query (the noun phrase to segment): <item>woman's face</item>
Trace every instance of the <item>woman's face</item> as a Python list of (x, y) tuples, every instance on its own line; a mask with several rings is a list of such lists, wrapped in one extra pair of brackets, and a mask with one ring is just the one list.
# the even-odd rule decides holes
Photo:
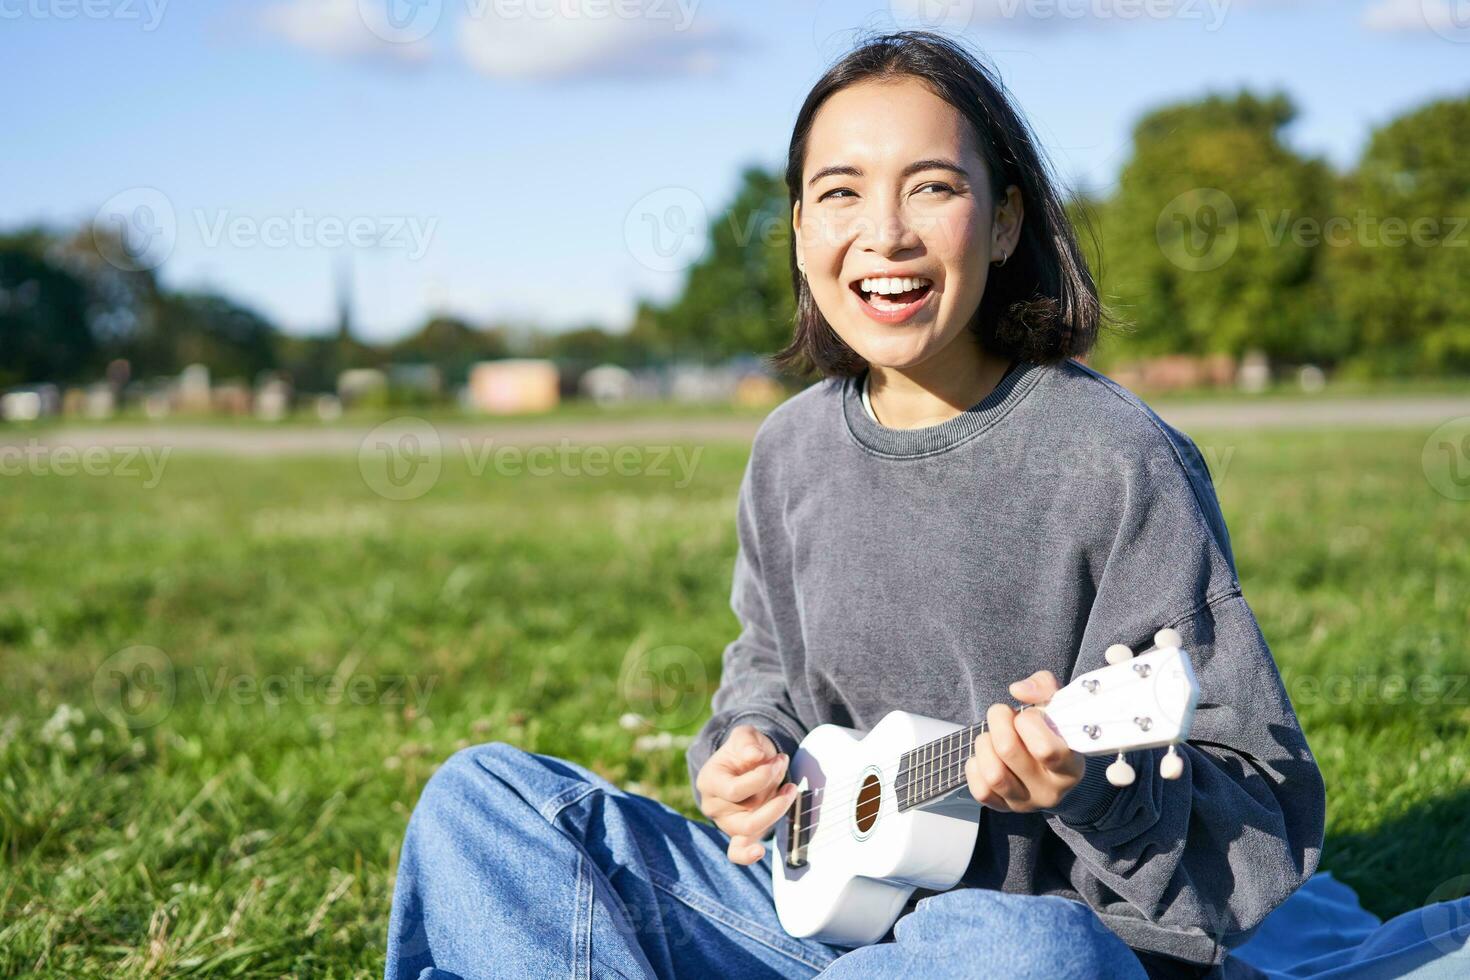
[[(819, 109), (810, 131), (799, 200), (793, 211), (797, 253), (817, 306), (838, 335), (868, 363), (900, 370), (920, 365), (948, 347), (970, 325), (984, 292), (991, 261), (1010, 254), (1018, 239), (1021, 217), (1020, 190), (1011, 185), (1004, 201), (994, 202), (988, 188), (989, 176), (967, 119), (915, 78), (861, 82), (836, 92)], [(873, 283), (872, 278), (919, 278), (918, 283)], [(875, 291), (901, 289), (909, 284), (917, 288), (889, 297)]]

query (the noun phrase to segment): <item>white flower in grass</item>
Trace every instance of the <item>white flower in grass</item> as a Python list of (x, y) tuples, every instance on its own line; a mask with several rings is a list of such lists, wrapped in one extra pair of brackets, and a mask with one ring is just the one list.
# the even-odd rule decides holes
[(631, 731), (635, 731), (649, 726), (648, 720), (641, 715), (633, 712), (628, 712), (621, 715), (618, 722), (621, 728)]
[(659, 732), (657, 733), (640, 736), (635, 740), (634, 749), (639, 752), (647, 752), (680, 748), (687, 748), (693, 737), (684, 735), (677, 735), (667, 732)]
[(82, 725), (85, 721), (84, 713), (68, 704), (64, 703), (57, 707), (54, 713), (43, 725), (39, 734), (40, 741), (48, 745), (62, 745), (64, 735), (71, 744), (71, 751), (75, 750), (75, 740), (70, 735), (70, 728), (74, 725)]

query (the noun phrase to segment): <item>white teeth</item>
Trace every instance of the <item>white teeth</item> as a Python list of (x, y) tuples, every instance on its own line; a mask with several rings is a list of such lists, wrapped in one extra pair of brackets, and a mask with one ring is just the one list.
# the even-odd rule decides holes
[(884, 278), (867, 278), (860, 281), (858, 287), (866, 293), (889, 294), (905, 292), (918, 288), (922, 285), (930, 285), (932, 280), (922, 277), (902, 277), (896, 278), (886, 277)]

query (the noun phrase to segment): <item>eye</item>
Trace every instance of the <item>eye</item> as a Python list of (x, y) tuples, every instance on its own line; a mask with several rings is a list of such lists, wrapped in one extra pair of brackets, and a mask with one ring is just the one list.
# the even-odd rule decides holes
[(921, 186), (918, 190), (923, 191), (929, 189), (933, 189), (945, 193), (954, 193), (953, 188), (946, 184), (939, 182), (932, 182)]
[(817, 199), (820, 201), (824, 200), (833, 195), (844, 192), (849, 194), (853, 194), (848, 188), (842, 187), (841, 187), (830, 190), (822, 195)]

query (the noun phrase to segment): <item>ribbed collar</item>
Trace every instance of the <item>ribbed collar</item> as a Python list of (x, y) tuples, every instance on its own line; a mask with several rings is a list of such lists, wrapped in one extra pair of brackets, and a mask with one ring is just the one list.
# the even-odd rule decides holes
[(1043, 365), (1019, 360), (982, 400), (954, 417), (938, 424), (911, 429), (887, 428), (869, 417), (862, 405), (862, 389), (867, 372), (843, 380), (841, 404), (847, 427), (854, 439), (865, 448), (877, 454), (894, 457), (919, 457), (943, 452), (978, 435), (999, 421), (1034, 388), (1041, 376)]

